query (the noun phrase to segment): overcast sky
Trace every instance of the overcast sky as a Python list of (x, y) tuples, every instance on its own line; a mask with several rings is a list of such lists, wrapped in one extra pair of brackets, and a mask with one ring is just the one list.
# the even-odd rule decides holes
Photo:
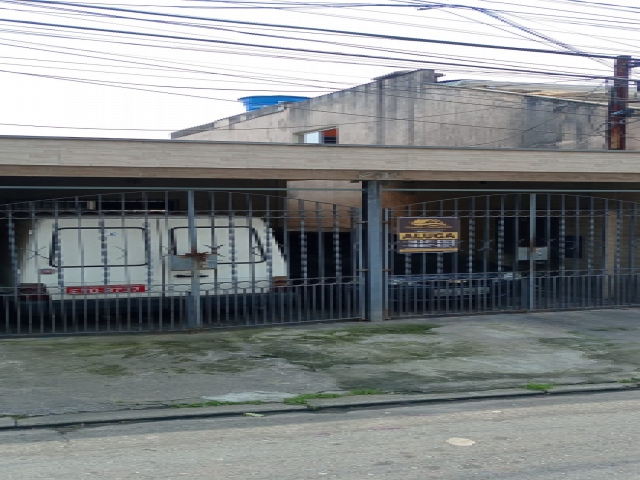
[[(607, 60), (380, 39), (174, 18), (33, 2), (0, 0), (2, 101), (0, 135), (12, 135), (168, 138), (171, 132), (243, 112), (240, 96), (281, 93), (299, 96), (315, 96), (364, 83), (375, 77), (400, 69), (433, 68), (446, 75), (443, 80), (478, 78), (512, 81), (539, 81), (604, 86), (604, 80), (527, 74), (487, 69), (493, 67), (600, 76), (612, 75), (612, 61)], [(275, 0), (244, 2), (173, 0), (114, 0), (110, 2), (90, 2), (83, 5), (106, 6), (172, 14), (322, 28), (488, 44), (617, 55), (637, 52), (640, 46), (640, 7), (635, 0), (613, 0), (609, 4), (574, 0), (460, 0), (441, 8), (419, 9), (409, 3), (425, 5), (430, 2), (389, 1), (359, 2), (348, 0), (337, 2)], [(266, 49), (259, 46), (321, 50), (327, 54)], [(388, 57), (392, 59), (333, 56), (331, 52)], [(98, 32), (69, 27), (108, 29), (133, 33)], [(251, 46), (204, 42), (197, 39), (255, 44)], [(141, 35), (137, 33), (186, 37), (182, 40)], [(59, 26), (26, 24), (7, 20), (48, 23)], [(389, 6), (358, 7), (354, 5), (384, 4)], [(456, 63), (460, 66), (438, 64), (434, 62)]]

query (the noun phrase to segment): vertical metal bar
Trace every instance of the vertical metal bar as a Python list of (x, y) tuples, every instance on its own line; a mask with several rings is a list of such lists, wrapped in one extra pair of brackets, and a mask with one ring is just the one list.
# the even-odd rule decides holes
[(628, 247), (627, 245), (629, 259), (628, 264), (628, 270), (630, 279), (629, 292), (630, 294), (629, 303), (633, 305), (637, 304), (637, 299), (635, 298), (635, 294), (638, 285), (637, 280), (637, 276), (635, 266), (636, 244), (637, 244), (636, 235), (637, 222), (638, 204), (637, 202), (632, 202), (633, 207), (630, 213), (631, 217), (629, 224), (629, 230)]
[[(256, 245), (256, 238), (253, 222), (253, 199), (251, 194), (245, 194), (245, 201), (247, 208), (248, 235), (249, 251), (250, 289), (251, 306), (249, 310), (249, 315), (245, 315), (245, 323), (250, 319), (252, 324), (258, 323), (256, 316), (260, 313), (260, 305), (262, 294), (262, 289), (257, 286), (256, 279), (256, 260), (257, 256), (256, 251), (260, 251), (260, 244)], [(265, 232), (267, 243), (269, 240), (269, 233), (267, 225), (270, 214), (266, 213)], [(269, 210), (269, 197), (266, 197), (267, 206), (266, 207), (267, 213)], [(271, 275), (268, 275), (269, 281), (271, 281)], [(268, 257), (266, 262), (269, 262)]]
[(638, 206), (638, 202), (633, 202), (633, 206), (630, 213), (631, 217), (629, 224), (629, 231), (628, 246), (629, 254), (628, 268), (631, 273), (635, 275), (635, 253), (637, 241), (636, 238), (636, 229), (638, 224), (637, 222)]
[(580, 303), (580, 296), (584, 295), (583, 291), (579, 289), (580, 279), (584, 279), (584, 272), (580, 270), (580, 259), (586, 254), (586, 250), (582, 248), (582, 233), (580, 229), (581, 221), (581, 196), (576, 196), (574, 217), (575, 219), (575, 233), (577, 240), (578, 248), (575, 248), (573, 254), (573, 271), (571, 277), (571, 306), (576, 306), (577, 303)]
[[(223, 316), (222, 306), (224, 297), (225, 299), (223, 285), (221, 285), (218, 267), (213, 272), (213, 304), (215, 307), (215, 324), (221, 324)], [(210, 192), (210, 210), (209, 215), (211, 218), (212, 233), (213, 239), (212, 247), (218, 249), (219, 236), (216, 236), (216, 224), (217, 220), (216, 203), (216, 192)], [(228, 313), (225, 313), (228, 317)]]
[(393, 246), (389, 245), (389, 241), (391, 237), (390, 232), (391, 221), (390, 213), (390, 209), (384, 209), (383, 214), (384, 223), (383, 224), (383, 249), (381, 259), (382, 257), (383, 277), (383, 307), (387, 317), (391, 316), (389, 312), (390, 308), (389, 299), (389, 253), (393, 254)]
[[(64, 268), (62, 256), (61, 244), (59, 236), (60, 235), (59, 226), (59, 206), (57, 200), (54, 203), (54, 213), (53, 236), (53, 252), (55, 260), (52, 264), (57, 266), (57, 280), (60, 297), (62, 324), (62, 329), (65, 333), (67, 329), (67, 317), (65, 303), (66, 305), (66, 291), (64, 287)], [(54, 327), (51, 333), (56, 333)]]
[(468, 295), (465, 297), (464, 290), (464, 283), (458, 284), (460, 289), (459, 296), (459, 308), (462, 312), (465, 308), (465, 301), (469, 302), (469, 308), (472, 308), (474, 281), (473, 277), (474, 269), (474, 258), (476, 242), (476, 197), (472, 197), (471, 199), (469, 219), (469, 241), (468, 246), (467, 273), (471, 274), (467, 283)]
[[(272, 246), (271, 225), (271, 212), (270, 197), (266, 197), (266, 201), (265, 230), (266, 246), (267, 277), (270, 285), (274, 285), (273, 272), (274, 249), (277, 251), (277, 246)], [(277, 321), (276, 314), (276, 302), (268, 302), (265, 306), (265, 312), (269, 313), (268, 319), (274, 323)]]
[(235, 222), (234, 195), (231, 191), (228, 195), (228, 234), (230, 249), (232, 292), (230, 300), (232, 300), (233, 305), (232, 309), (234, 313), (234, 318), (237, 318), (239, 313), (239, 305), (238, 305), (240, 293), (238, 278), (238, 268), (237, 247)]
[[(126, 207), (124, 194), (120, 194), (120, 224), (122, 229), (124, 248), (124, 264), (125, 262), (124, 272), (125, 284), (129, 285), (133, 283), (129, 265), (130, 264), (129, 257), (130, 246), (127, 224), (127, 219), (125, 213)], [(131, 293), (126, 293), (126, 322), (127, 326), (126, 330), (131, 330)], [(116, 314), (119, 318), (119, 301), (116, 305)]]
[(366, 232), (364, 245), (365, 249), (365, 319), (372, 321), (381, 321), (385, 319), (383, 285), (383, 267), (382, 256), (383, 252), (382, 235), (382, 212), (380, 183), (376, 181), (365, 181), (363, 185), (363, 198), (364, 220), (366, 224)]
[[(406, 306), (408, 311), (404, 313), (417, 314), (417, 285), (407, 285), (403, 291), (405, 298), (402, 303)], [(404, 264), (404, 270), (403, 274), (411, 278), (414, 273), (412, 269), (412, 254), (403, 254)], [(412, 216), (412, 211), (411, 206), (406, 206), (404, 209), (404, 216), (408, 217)], [(411, 303), (411, 299), (413, 299), (413, 304)]]
[(350, 208), (352, 232), (351, 234), (352, 250), (352, 275), (354, 280), (358, 279), (356, 283), (357, 288), (353, 288), (353, 295), (349, 296), (350, 300), (349, 310), (357, 313), (358, 317), (364, 319), (365, 315), (364, 305), (365, 299), (364, 285), (365, 281), (363, 267), (364, 269), (364, 254), (363, 250), (364, 246), (363, 224), (363, 213), (362, 208)]
[(174, 242), (173, 231), (169, 223), (169, 209), (170, 203), (169, 196), (169, 192), (165, 190), (164, 195), (165, 210), (164, 208), (164, 218), (159, 221), (159, 229), (158, 234), (161, 240), (166, 238), (166, 251), (164, 250), (162, 240), (159, 246), (162, 264), (162, 298), (166, 300), (168, 304), (168, 312), (171, 331), (175, 329), (176, 311), (175, 312), (176, 302), (181, 303), (178, 295), (173, 284), (171, 267), (170, 263), (171, 259), (171, 255), (176, 254)]
[[(585, 299), (592, 299), (592, 280), (595, 279), (597, 286), (598, 297), (594, 299), (596, 304), (601, 303), (597, 300), (603, 298), (603, 290), (600, 285), (603, 271), (602, 269), (599, 276), (596, 269), (594, 271), (594, 264), (596, 248), (595, 239), (596, 235), (595, 226), (595, 200), (592, 196), (589, 200), (589, 231), (588, 266), (588, 273), (587, 294)], [(606, 208), (603, 217), (603, 235), (606, 235)], [(603, 253), (600, 265), (603, 266), (606, 261), (606, 257)], [(604, 243), (603, 241), (602, 250), (604, 253)]]
[(622, 239), (624, 227), (624, 223), (622, 202), (618, 199), (616, 210), (616, 228), (615, 251), (614, 282), (614, 298), (619, 304), (623, 298), (624, 299), (625, 290), (623, 280), (624, 276), (621, 276)]
[[(406, 313), (414, 316), (419, 314), (419, 284), (411, 282), (413, 283), (405, 288), (407, 311)], [(416, 275), (420, 272), (415, 270), (417, 255), (421, 256), (424, 254), (404, 254), (405, 268), (405, 274), (410, 278), (417, 279)], [(410, 206), (405, 207), (405, 216), (413, 217), (418, 214), (411, 205)]]
[[(559, 279), (560, 285), (558, 289), (559, 303), (558, 307), (563, 308), (565, 305), (565, 293), (566, 259), (566, 243), (565, 245), (566, 237), (566, 196), (561, 194), (561, 206), (559, 232)], [(576, 248), (579, 240), (577, 235), (574, 240), (574, 248)]]
[[(99, 228), (102, 270), (102, 283), (104, 286), (109, 285), (109, 264), (105, 220), (102, 205), (102, 195), (98, 195), (97, 197), (98, 223)], [(102, 293), (102, 300), (98, 296), (95, 300), (97, 313), (96, 312), (95, 327), (97, 332), (99, 328), (99, 319), (105, 316), (106, 320), (106, 330), (108, 333), (111, 329), (111, 317), (109, 309), (108, 302), (106, 298), (106, 294)], [(87, 327), (85, 323), (85, 333), (87, 329)], [(100, 303), (102, 303), (102, 310), (100, 307)]]
[(144, 309), (147, 319), (147, 328), (150, 330), (154, 328), (152, 323), (154, 318), (151, 312), (151, 300), (153, 288), (153, 264), (151, 258), (151, 240), (150, 233), (149, 210), (148, 192), (142, 192), (143, 214), (144, 218), (143, 223), (143, 233), (144, 255), (146, 266), (146, 277), (145, 282), (147, 286), (146, 291), (146, 295), (138, 297), (138, 306), (141, 316), (143, 313), (142, 303), (146, 303), (146, 308)]
[(324, 246), (323, 215), (321, 203), (316, 201), (316, 209), (315, 209), (317, 228), (318, 267), (318, 277), (317, 281), (320, 290), (319, 293), (320, 298), (319, 301), (320, 314), (322, 319), (327, 319), (325, 308), (325, 285), (327, 285), (327, 280), (325, 277), (325, 257)]
[[(438, 281), (432, 282), (431, 292), (433, 292), (434, 300), (437, 304), (437, 310), (441, 310), (444, 306), (444, 313), (449, 313), (451, 301), (455, 303), (455, 296), (446, 294), (442, 297), (438, 292), (444, 291), (448, 293), (450, 287), (449, 282), (442, 279), (444, 277), (438, 277)], [(437, 257), (437, 274), (451, 273), (454, 274), (460, 270), (460, 252), (463, 240), (459, 239), (460, 247), (453, 255), (452, 263), (450, 272), (445, 272), (444, 267), (445, 255), (441, 252), (436, 253)], [(454, 199), (454, 216), (460, 219), (460, 206), (459, 199)], [(438, 203), (438, 216), (444, 216), (445, 210), (445, 202), (441, 199)]]
[[(459, 271), (459, 264), (460, 258), (461, 244), (460, 247), (453, 255), (452, 264), (452, 272), (455, 273)], [(453, 202), (453, 216), (460, 220), (460, 210), (459, 199), (455, 198)], [(438, 256), (438, 264), (437, 273), (440, 274), (444, 273), (444, 258), (443, 254), (439, 253)], [(445, 212), (444, 205), (444, 201), (441, 200), (437, 203), (439, 204), (438, 215), (443, 217)], [(459, 245), (463, 240), (459, 238)]]
[[(37, 274), (37, 284), (42, 286), (42, 280), (40, 270), (40, 254), (38, 244), (38, 237), (36, 228), (35, 209), (35, 202), (28, 202), (29, 210), (30, 224), (29, 228), (32, 233), (29, 237), (30, 242), (32, 238), (34, 243), (33, 248), (33, 252), (26, 254), (30, 254), (34, 255), (35, 267)], [(39, 318), (40, 322), (40, 333), (43, 333), (44, 315), (43, 309), (40, 305), (39, 301), (36, 313)], [(31, 317), (29, 323), (29, 333), (33, 333), (33, 327), (34, 327)]]
[[(429, 308), (432, 309), (434, 303), (426, 301), (430, 290), (432, 291), (427, 281), (420, 281), (418, 288), (420, 289), (419, 294), (421, 302), (421, 314), (425, 314)], [(421, 254), (421, 266), (420, 273), (422, 278), (429, 278), (425, 276), (431, 272), (428, 272), (427, 259), (430, 256), (426, 254)], [(421, 217), (427, 217), (427, 202), (423, 202), (421, 205)], [(436, 255), (440, 255), (438, 252)]]
[(6, 214), (8, 219), (8, 239), (10, 255), (11, 268), (11, 272), (13, 280), (13, 288), (12, 303), (15, 305), (17, 318), (16, 319), (16, 334), (22, 333), (21, 330), (23, 310), (21, 307), (20, 294), (21, 273), (19, 263), (18, 252), (16, 242), (16, 233), (13, 209), (11, 205), (8, 205)]
[[(81, 285), (83, 286), (87, 285), (85, 274), (86, 274), (85, 254), (84, 243), (82, 235), (82, 209), (80, 201), (78, 197), (74, 197), (75, 204), (75, 208), (77, 220), (77, 237), (80, 250), (80, 269)], [(88, 310), (88, 300), (86, 290), (83, 294), (83, 306), (82, 311), (84, 319), (85, 330), (86, 330)], [(74, 309), (73, 322), (76, 331), (77, 333), (77, 320), (76, 316), (77, 310)], [(77, 302), (76, 298), (74, 298), (74, 307)], [(96, 308), (96, 316), (98, 312)]]
[(531, 311), (535, 310), (536, 306), (535, 292), (536, 288), (536, 265), (535, 261), (536, 243), (536, 239), (537, 207), (536, 203), (537, 199), (536, 194), (530, 194), (529, 228), (530, 232), (529, 239), (529, 269), (530, 273), (529, 278), (529, 295), (528, 310)]
[(333, 309), (335, 301), (336, 314), (336, 318), (341, 318), (344, 314), (342, 308), (343, 304), (342, 300), (344, 295), (345, 289), (342, 277), (342, 263), (340, 243), (340, 232), (339, 215), (341, 212), (335, 204), (332, 206), (333, 222), (333, 243), (335, 270), (335, 280), (336, 284), (335, 299), (332, 294), (331, 301), (331, 308)]
[(485, 202), (483, 242), (483, 250), (482, 261), (483, 265), (482, 270), (482, 277), (480, 280), (480, 293), (476, 294), (476, 298), (481, 299), (480, 303), (483, 310), (487, 309), (489, 305), (489, 298), (493, 290), (486, 287), (489, 285), (487, 271), (489, 267), (490, 239), (490, 230), (491, 204), (492, 196), (488, 194), (485, 198)]
[(198, 265), (196, 254), (198, 253), (197, 230), (196, 221), (195, 198), (195, 193), (192, 189), (187, 192), (187, 204), (188, 228), (190, 248), (191, 255), (193, 255), (192, 262), (191, 278), (190, 307), (188, 310), (188, 321), (187, 323), (189, 328), (200, 328), (202, 324), (200, 304), (200, 281)]
[(298, 211), (300, 226), (300, 260), (302, 279), (302, 284), (301, 288), (303, 295), (303, 314), (305, 315), (305, 319), (308, 320), (314, 314), (313, 309), (315, 305), (310, 304), (310, 298), (311, 289), (309, 285), (308, 274), (308, 270), (307, 237), (305, 220), (306, 218), (305, 201), (301, 199), (298, 202)]
[(553, 294), (553, 300), (555, 300), (555, 289), (552, 287), (550, 279), (551, 265), (551, 247), (552, 209), (552, 198), (551, 194), (546, 194), (546, 201), (547, 203), (546, 220), (545, 244), (547, 255), (545, 263), (545, 268), (544, 277), (545, 287), (543, 290), (543, 295), (545, 295), (543, 299), (546, 308), (549, 308), (549, 296)]
[[(498, 272), (503, 272), (504, 252), (505, 217), (505, 195), (500, 195), (500, 206), (497, 229), (497, 268)], [(512, 303), (511, 299), (515, 292), (505, 284), (504, 286), (507, 292), (503, 292), (503, 282), (498, 282), (498, 299), (502, 299), (503, 293), (504, 293), (508, 303), (507, 305), (503, 305), (503, 302), (500, 302), (500, 307), (508, 306)], [(515, 284), (517, 280), (514, 274), (511, 284)]]
[[(514, 268), (514, 275), (521, 271), (522, 271), (519, 250), (522, 242), (521, 233), (521, 220), (524, 220), (522, 202), (523, 194), (516, 194), (514, 200), (514, 209), (513, 213), (514, 217), (513, 228), (514, 240), (515, 244), (514, 246), (515, 260), (513, 264)], [(528, 275), (526, 276), (527, 284), (526, 286), (522, 280), (520, 287), (521, 287), (520, 294), (520, 308), (527, 309), (528, 301), (526, 298), (528, 293)]]
[[(384, 253), (386, 261), (385, 266), (393, 276), (400, 273), (396, 270), (396, 262), (397, 240), (394, 233), (397, 229), (396, 227), (397, 217), (395, 209), (391, 208), (386, 210), (386, 218), (388, 223), (387, 228), (386, 247)], [(400, 304), (401, 302), (401, 296), (397, 285), (392, 290), (388, 283), (386, 289), (388, 293), (388, 297), (385, 305), (390, 311), (391, 316), (396, 316), (400, 314), (401, 310)]]

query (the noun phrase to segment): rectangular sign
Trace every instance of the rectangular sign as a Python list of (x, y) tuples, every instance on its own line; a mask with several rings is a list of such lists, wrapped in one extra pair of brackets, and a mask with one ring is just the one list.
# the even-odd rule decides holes
[(399, 253), (420, 253), (457, 252), (459, 248), (460, 232), (458, 217), (400, 217), (398, 220), (398, 249)]
[(146, 291), (146, 285), (104, 285), (102, 286), (75, 286), (66, 288), (66, 293), (71, 295), (90, 294), (110, 294), (133, 293), (141, 293)]

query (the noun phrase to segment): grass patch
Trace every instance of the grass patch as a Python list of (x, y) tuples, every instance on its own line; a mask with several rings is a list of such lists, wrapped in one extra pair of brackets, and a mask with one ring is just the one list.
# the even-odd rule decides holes
[(378, 395), (387, 393), (376, 389), (356, 389), (358, 390), (353, 390), (346, 395), (352, 396), (365, 395)]
[(332, 341), (341, 343), (361, 340), (376, 335), (435, 335), (434, 329), (441, 326), (434, 324), (401, 324), (389, 323), (381, 325), (359, 325), (337, 329), (310, 331), (304, 333), (300, 338), (306, 340), (311, 340)]
[(306, 405), (310, 399), (330, 399), (339, 398), (347, 396), (374, 395), (385, 394), (385, 392), (375, 389), (359, 389), (357, 390), (353, 390), (347, 393), (342, 394), (336, 393), (337, 394), (327, 393), (303, 394), (290, 398), (284, 400), (284, 403), (291, 405)]
[(632, 384), (638, 384), (640, 383), (640, 379), (633, 377), (635, 378), (628, 379), (624, 379), (619, 381), (619, 383)]
[(174, 404), (168, 406), (171, 408), (190, 408), (213, 407), (229, 405), (261, 405), (265, 402), (257, 400), (255, 401), (236, 402), (226, 401), (208, 401), (195, 403), (181, 404)]
[(326, 399), (339, 398), (345, 395), (341, 394), (318, 393), (313, 394), (302, 394), (295, 397), (285, 399), (284, 402), (285, 404), (294, 405), (307, 405), (308, 400), (315, 399)]
[(540, 391), (547, 391), (554, 387), (554, 385), (552, 384), (545, 384), (531, 383), (523, 387), (529, 390)]
[[(287, 340), (273, 341), (260, 347), (263, 358), (279, 358), (291, 364), (297, 365), (313, 371), (321, 371), (336, 367), (348, 365), (381, 365), (388, 366), (393, 363), (452, 358), (461, 358), (482, 355), (484, 352), (471, 342), (446, 343), (437, 341), (427, 342), (388, 336), (377, 339), (371, 342), (361, 342), (341, 343), (343, 340), (333, 341), (326, 341), (322, 339)], [(361, 385), (352, 388), (377, 388), (376, 384)]]

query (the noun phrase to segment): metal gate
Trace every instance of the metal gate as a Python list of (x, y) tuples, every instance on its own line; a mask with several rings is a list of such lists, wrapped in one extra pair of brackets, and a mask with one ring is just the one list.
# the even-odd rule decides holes
[[(364, 209), (277, 196), (215, 191), (143, 191), (34, 201), (0, 206), (0, 336), (158, 331), (373, 318), (388, 318), (450, 314), (634, 306), (640, 305), (640, 273), (638, 204), (619, 200), (563, 194), (498, 194), (439, 200), (383, 210), (380, 206), (379, 185), (365, 185)], [(456, 250), (433, 253), (399, 253), (398, 220), (408, 216), (423, 224), (445, 218), (454, 219), (459, 232)]]
[(218, 327), (264, 325), (362, 318), (359, 246), (362, 241), (360, 210), (344, 206), (256, 194), (190, 190), (186, 191), (150, 191), (97, 195), (12, 204), (0, 206), (0, 335), (101, 333), (114, 332), (164, 331)]
[[(384, 271), (388, 317), (397, 317), (526, 310), (569, 309), (634, 306), (640, 304), (640, 258), (637, 247), (640, 236), (637, 203), (601, 198), (563, 194), (503, 194), (476, 196), (419, 203), (386, 210), (386, 260)], [(398, 252), (398, 219), (402, 217), (417, 217), (427, 219), (458, 218), (460, 231), (458, 251), (452, 252), (402, 254)]]

